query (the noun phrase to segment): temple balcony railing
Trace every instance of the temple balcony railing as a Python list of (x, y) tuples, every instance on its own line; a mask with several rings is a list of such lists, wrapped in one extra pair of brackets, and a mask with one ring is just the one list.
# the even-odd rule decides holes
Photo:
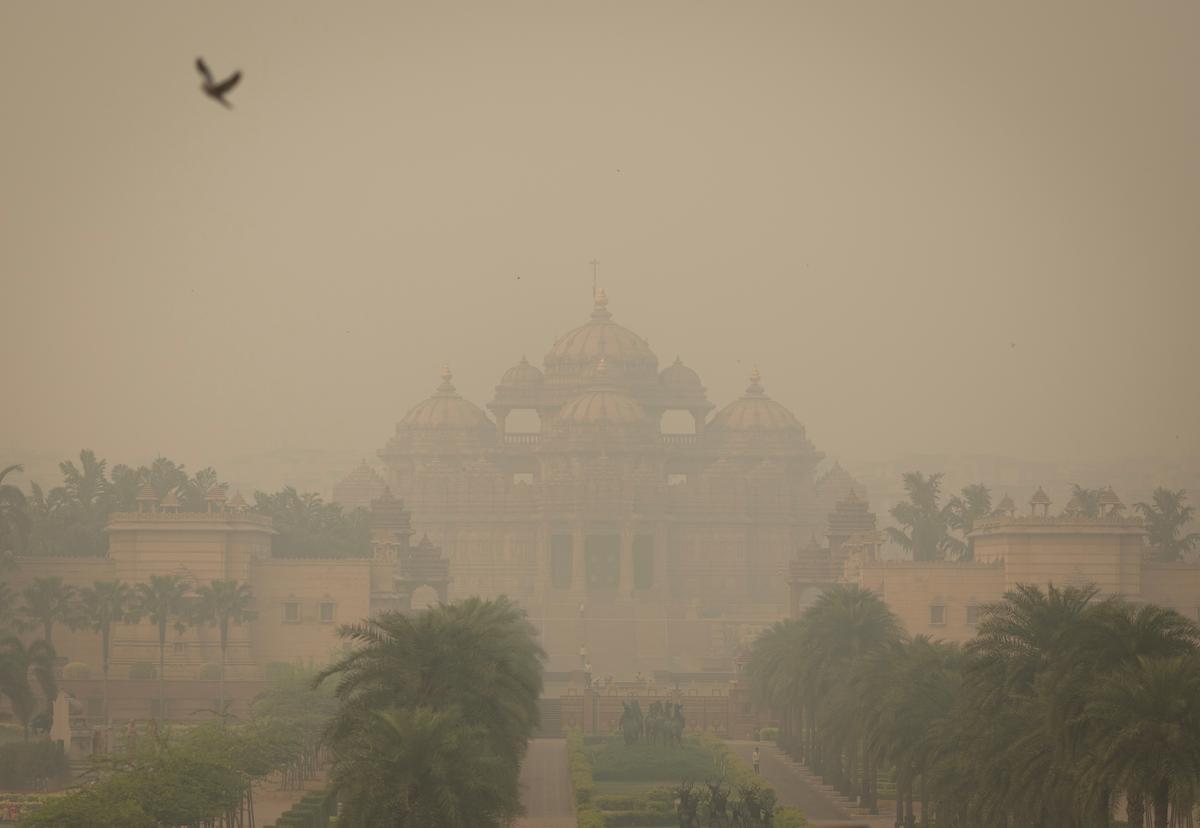
[(541, 440), (541, 433), (507, 433), (503, 435), (503, 441), (505, 445), (516, 446), (535, 446), (540, 444)]
[(680, 434), (660, 434), (660, 441), (664, 446), (671, 447), (694, 447), (698, 442), (698, 435), (694, 434), (682, 433)]

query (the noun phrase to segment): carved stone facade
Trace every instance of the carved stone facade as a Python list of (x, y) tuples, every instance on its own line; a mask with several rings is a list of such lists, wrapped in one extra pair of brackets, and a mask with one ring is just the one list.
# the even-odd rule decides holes
[(542, 628), (552, 665), (571, 663), (579, 647), (578, 610), (592, 619), (589, 643), (600, 670), (607, 661), (652, 668), (730, 658), (738, 633), (726, 629), (766, 623), (787, 613), (786, 570), (797, 546), (821, 527), (814, 476), (820, 457), (794, 414), (767, 395), (757, 368), (744, 395), (714, 413), (699, 375), (678, 359), (663, 369), (645, 339), (614, 322), (604, 291), (599, 291), (589, 320), (558, 338), (539, 368), (523, 358), (502, 376), (485, 410), (460, 396), (447, 369), (435, 393), (409, 410), (380, 454), (388, 484), (412, 509), (413, 524), (446, 552), (452, 577), (450, 597), (508, 595), (518, 600)]

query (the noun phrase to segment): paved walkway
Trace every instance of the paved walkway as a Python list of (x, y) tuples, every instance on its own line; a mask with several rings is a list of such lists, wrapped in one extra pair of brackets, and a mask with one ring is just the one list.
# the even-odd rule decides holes
[(729, 746), (749, 764), (752, 760), (752, 754), (756, 745), (760, 750), (760, 765), (762, 776), (774, 787), (780, 804), (798, 808), (803, 811), (808, 820), (844, 820), (849, 818), (850, 814), (813, 785), (785, 762), (784, 758), (775, 746), (767, 743), (747, 741), (729, 741)]
[(575, 828), (576, 821), (568, 767), (566, 743), (565, 739), (532, 739), (521, 772), (522, 801), (527, 815), (516, 822), (516, 828)]

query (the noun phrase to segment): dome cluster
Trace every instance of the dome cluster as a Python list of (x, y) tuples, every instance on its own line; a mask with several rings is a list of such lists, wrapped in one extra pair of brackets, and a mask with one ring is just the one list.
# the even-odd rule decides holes
[(456, 392), (448, 369), (443, 369), (442, 383), (434, 394), (411, 409), (397, 425), (396, 436), (385, 452), (444, 443), (475, 452), (504, 438), (507, 414), (519, 410), (535, 410), (549, 442), (595, 430), (597, 435), (620, 431), (637, 440), (657, 440), (661, 415), (667, 411), (686, 411), (696, 419), (696, 429), (729, 448), (753, 443), (768, 434), (773, 445), (807, 445), (803, 427), (789, 409), (767, 396), (756, 368), (744, 395), (708, 418), (712, 408), (699, 374), (678, 358), (659, 372), (657, 358), (645, 339), (613, 321), (605, 292), (599, 290), (589, 321), (558, 338), (545, 357), (545, 373), (524, 357), (501, 375), (494, 399), (488, 406), (496, 420)]

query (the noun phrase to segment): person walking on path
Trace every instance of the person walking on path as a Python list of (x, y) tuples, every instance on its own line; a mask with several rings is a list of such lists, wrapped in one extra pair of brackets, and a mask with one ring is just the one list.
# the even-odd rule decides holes
[(752, 760), (753, 770), (756, 775), (760, 775), (760, 752), (758, 747), (756, 746), (753, 751), (752, 756)]

